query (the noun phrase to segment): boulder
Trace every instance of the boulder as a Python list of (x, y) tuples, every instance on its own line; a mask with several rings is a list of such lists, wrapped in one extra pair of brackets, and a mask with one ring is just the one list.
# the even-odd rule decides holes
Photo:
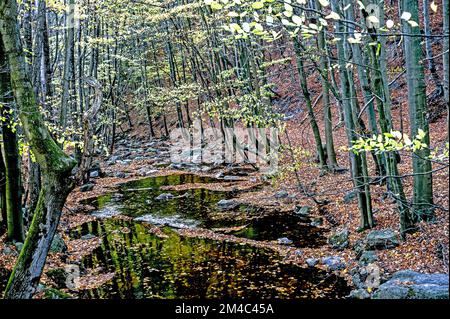
[(389, 229), (385, 229), (383, 230), (374, 230), (369, 233), (366, 238), (365, 245), (365, 250), (387, 249), (394, 248), (399, 245), (399, 238), (397, 234), (393, 230)]
[(378, 261), (378, 257), (376, 252), (374, 251), (364, 251), (359, 258), (359, 263), (363, 265), (367, 265), (375, 262)]
[(335, 231), (334, 233), (330, 234), (332, 235), (328, 238), (328, 242), (330, 246), (334, 249), (338, 250), (342, 250), (348, 247), (349, 245), (349, 232), (347, 228), (346, 228)]
[(346, 265), (344, 261), (340, 257), (336, 256), (331, 256), (327, 257), (323, 257), (321, 260), (321, 263), (327, 267), (328, 269), (332, 271), (345, 269)]
[(387, 282), (383, 283), (373, 295), (373, 299), (449, 299), (449, 278), (448, 274), (424, 274), (409, 270), (403, 270), (395, 273)]
[(347, 298), (350, 299), (370, 299), (370, 295), (366, 289), (355, 289), (357, 290), (352, 290)]
[(85, 192), (92, 191), (94, 187), (94, 184), (92, 183), (89, 183), (85, 184), (80, 187), (80, 191), (83, 192)]
[(315, 267), (319, 262), (319, 260), (315, 258), (310, 258), (306, 259), (306, 264), (310, 267)]

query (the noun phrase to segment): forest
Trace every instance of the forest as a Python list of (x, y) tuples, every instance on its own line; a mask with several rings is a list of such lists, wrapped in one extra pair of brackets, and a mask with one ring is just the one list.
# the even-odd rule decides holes
[(0, 0), (0, 298), (9, 299), (408, 299), (449, 299), (449, 0)]

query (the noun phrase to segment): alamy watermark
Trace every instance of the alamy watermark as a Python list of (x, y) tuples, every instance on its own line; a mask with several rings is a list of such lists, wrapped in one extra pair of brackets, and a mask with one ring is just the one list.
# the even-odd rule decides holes
[(250, 164), (256, 167), (263, 173), (275, 173), (278, 169), (278, 155), (280, 146), (279, 133), (279, 129), (274, 127), (264, 128), (257, 128), (253, 127), (245, 128), (236, 128), (206, 127), (197, 119), (190, 128), (178, 128), (171, 131), (170, 136), (171, 143), (170, 154), (172, 163), (215, 164)]

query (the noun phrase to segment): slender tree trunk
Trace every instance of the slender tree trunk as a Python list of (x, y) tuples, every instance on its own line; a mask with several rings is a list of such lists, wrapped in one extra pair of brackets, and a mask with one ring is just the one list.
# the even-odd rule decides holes
[(319, 161), (320, 168), (326, 168), (326, 162), (325, 155), (321, 139), (319, 128), (315, 117), (309, 92), (307, 84), (307, 80), (303, 64), (299, 42), (299, 39), (295, 38), (294, 41), (294, 46), (297, 62), (297, 68), (300, 79), (300, 83), (301, 87), (305, 100), (308, 112), (308, 115), (313, 132)]
[(10, 78), (5, 53), (1, 44), (0, 45), (0, 90), (1, 116), (5, 118), (2, 122), (3, 147), (2, 148), (5, 171), (5, 186), (7, 217), (7, 238), (11, 241), (24, 242), (24, 237), (23, 220), (22, 203), (20, 159), (18, 148), (18, 142), (16, 132), (14, 128), (15, 125), (14, 110), (12, 106), (14, 99), (12, 95)]
[[(411, 135), (416, 136), (421, 128), (425, 133), (425, 137), (423, 141), (428, 146), (430, 145), (429, 126), (427, 115), (428, 111), (426, 99), (426, 86), (424, 78), (424, 59), (421, 42), (420, 31), (420, 27), (413, 27), (408, 23), (403, 21), (403, 33), (410, 34), (414, 36), (404, 36), (405, 61), (406, 61), (408, 93), (408, 101), (410, 117)], [(414, 190), (413, 200), (414, 210), (416, 220), (430, 220), (434, 217), (433, 208), (433, 203), (431, 163), (429, 159), (430, 151), (429, 146), (415, 152), (413, 156)], [(411, 13), (411, 20), (418, 23), (419, 19), (419, 5), (418, 0), (402, 0), (402, 11)], [(409, 226), (404, 224), (403, 229)]]

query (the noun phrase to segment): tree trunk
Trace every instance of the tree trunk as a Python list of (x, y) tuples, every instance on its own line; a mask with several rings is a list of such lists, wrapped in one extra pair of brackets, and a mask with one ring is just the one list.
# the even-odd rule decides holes
[(11, 241), (24, 242), (24, 237), (23, 220), (22, 203), (20, 159), (18, 148), (18, 142), (16, 132), (14, 128), (14, 117), (15, 113), (12, 107), (14, 100), (11, 90), (11, 83), (5, 55), (2, 44), (0, 47), (0, 90), (1, 116), (5, 118), (2, 122), (3, 147), (2, 147), (5, 171), (5, 194), (7, 214), (7, 238)]
[[(428, 111), (426, 100), (426, 86), (424, 78), (424, 59), (421, 42), (420, 31), (420, 27), (413, 27), (407, 22), (403, 20), (403, 33), (410, 34), (414, 36), (404, 36), (404, 45), (407, 76), (408, 96), (408, 101), (410, 117), (411, 134), (414, 138), (420, 129), (426, 133), (423, 142), (429, 146), (415, 152), (413, 156), (414, 191), (413, 200), (415, 220), (430, 220), (434, 217), (433, 207), (433, 203), (431, 163), (429, 159), (430, 151), (429, 147), (430, 143), (428, 117), (427, 119)], [(411, 20), (419, 23), (419, 7), (418, 0), (402, 0), (402, 11), (411, 13)]]
[(42, 188), (36, 210), (22, 250), (7, 285), (4, 298), (31, 298), (35, 291), (42, 273), (50, 246), (58, 225), (61, 212), (66, 198), (72, 188), (71, 171), (77, 163), (62, 151), (52, 138), (42, 118), (30, 79), (26, 69), (25, 55), (21, 43), (16, 0), (0, 0), (0, 32), (2, 36), (2, 40), (10, 68), (13, 90), (24, 133), (29, 142), (34, 155), (42, 170)]

